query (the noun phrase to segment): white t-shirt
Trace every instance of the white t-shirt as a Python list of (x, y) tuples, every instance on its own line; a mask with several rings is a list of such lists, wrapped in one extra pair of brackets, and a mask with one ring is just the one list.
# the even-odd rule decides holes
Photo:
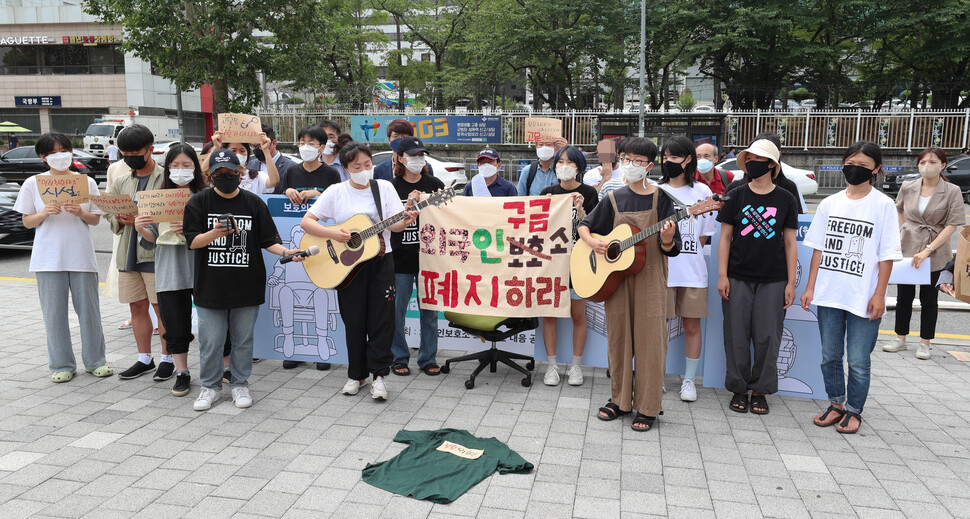
[[(322, 221), (332, 218), (338, 223), (343, 222), (357, 214), (365, 213), (376, 223), (381, 221), (377, 211), (371, 188), (358, 189), (351, 186), (349, 180), (328, 187), (310, 208), (309, 212)], [(388, 181), (380, 179), (372, 179), (371, 182), (377, 182), (380, 192), (384, 220), (403, 211), (404, 207), (394, 186)], [(386, 229), (382, 232), (385, 245), (385, 252), (391, 252), (390, 230)]]
[(893, 200), (874, 189), (864, 199), (850, 200), (844, 190), (825, 198), (818, 206), (814, 219), (804, 239), (804, 245), (823, 252), (814, 291), (814, 304), (848, 311), (860, 317), (869, 317), (867, 310), (869, 300), (875, 292), (879, 273), (878, 262), (902, 259), (897, 212)]
[[(596, 187), (602, 180), (603, 176), (602, 172), (604, 167), (601, 165), (586, 172), (583, 177), (583, 183)], [(616, 179), (622, 177), (622, 170), (618, 168), (612, 171), (611, 175), (611, 179)]]
[[(78, 217), (63, 210), (60, 214), (48, 216), (36, 229), (29, 268), (29, 272), (98, 272), (98, 267), (88, 225)], [(37, 186), (36, 176), (51, 176), (49, 171), (25, 179), (12, 209), (26, 215), (32, 215), (41, 212), (45, 206)], [(95, 180), (88, 176), (88, 195), (99, 195), (100, 191)], [(91, 201), (81, 204), (82, 209), (93, 214), (103, 214)]]
[[(708, 270), (700, 239), (704, 236), (710, 237), (714, 235), (716, 228), (715, 213), (707, 214), (681, 220), (678, 224), (682, 240), (682, 247), (679, 255), (668, 258), (668, 266), (667, 287), (683, 287), (704, 288), (708, 287)], [(685, 186), (677, 188), (661, 183), (659, 187), (683, 204), (692, 204), (713, 195), (709, 187), (700, 182), (695, 182), (693, 186)]]
[(248, 171), (246, 174), (242, 175), (240, 183), (240, 188), (258, 195), (265, 194), (271, 194), (274, 190), (274, 188), (267, 188), (266, 184), (268, 180), (268, 173), (264, 172), (260, 172), (256, 178), (251, 178)]
[(109, 161), (118, 161), (119, 148), (113, 144), (108, 146), (107, 151)]

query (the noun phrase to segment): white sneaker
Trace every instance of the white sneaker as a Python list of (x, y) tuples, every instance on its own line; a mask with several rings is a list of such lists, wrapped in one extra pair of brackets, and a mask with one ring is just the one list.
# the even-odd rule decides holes
[(682, 401), (693, 402), (697, 400), (697, 394), (695, 385), (693, 381), (689, 379), (685, 379), (682, 384), (680, 392), (680, 397)]
[(249, 408), (253, 403), (248, 387), (241, 386), (239, 387), (232, 388), (232, 396), (234, 404), (238, 408)]
[(560, 378), (558, 365), (555, 363), (550, 363), (544, 376), (543, 381), (545, 385), (550, 386), (557, 386), (560, 382)]
[(922, 360), (927, 360), (931, 358), (930, 352), (931, 348), (928, 344), (920, 343), (918, 350), (915, 355), (916, 358)]
[(349, 379), (343, 387), (341, 391), (343, 394), (350, 395), (356, 395), (361, 387), (365, 382), (352, 379)]
[(578, 386), (583, 384), (584, 380), (583, 374), (580, 366), (573, 364), (571, 364), (566, 373), (567, 377), (568, 384), (572, 386)]
[(882, 348), (884, 352), (895, 352), (907, 350), (908, 348), (907, 344), (902, 340), (897, 337), (888, 343), (884, 344)]
[(205, 411), (210, 409), (215, 402), (219, 399), (220, 391), (219, 389), (203, 387), (198, 397), (193, 405), (193, 409), (197, 411)]
[(384, 401), (388, 398), (388, 394), (385, 382), (383, 377), (377, 376), (379, 377), (375, 377), (371, 385), (371, 395), (373, 399), (378, 400)]

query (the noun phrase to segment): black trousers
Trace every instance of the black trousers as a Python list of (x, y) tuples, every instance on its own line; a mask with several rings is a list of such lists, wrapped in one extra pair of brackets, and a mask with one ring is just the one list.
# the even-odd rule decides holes
[(159, 317), (165, 329), (164, 337), (170, 354), (188, 353), (189, 345), (195, 338), (191, 331), (192, 321), (192, 288), (183, 290), (158, 292), (157, 297), (160, 315)]
[(393, 357), (391, 347), (395, 326), (394, 308), (396, 291), (395, 287), (393, 258), (390, 253), (377, 260), (364, 266), (349, 285), (338, 291), (338, 302), (341, 318), (345, 326), (349, 365), (348, 374), (350, 379), (363, 380), (370, 374), (377, 376), (388, 376)]
[[(920, 327), (920, 338), (926, 340), (931, 340), (935, 338), (935, 331), (938, 315), (938, 290), (936, 286), (942, 270), (931, 272), (930, 285), (920, 285), (919, 292), (919, 298), (921, 306)], [(909, 334), (914, 300), (917, 286), (911, 285), (897, 285), (897, 292), (895, 328), (896, 335), (905, 336)]]

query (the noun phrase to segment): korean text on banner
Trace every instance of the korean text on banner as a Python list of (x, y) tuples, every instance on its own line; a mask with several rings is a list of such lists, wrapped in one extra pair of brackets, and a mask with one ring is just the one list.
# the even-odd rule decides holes
[(569, 313), (569, 254), (572, 246), (571, 197), (567, 195), (537, 197), (493, 198), (460, 197), (446, 206), (429, 208), (420, 213), (419, 300), (422, 309), (457, 312), (500, 317), (567, 317)]
[(231, 113), (221, 113), (218, 120), (219, 128), (223, 142), (228, 143), (261, 143), (262, 137), (258, 134), (262, 133), (260, 117), (254, 115)]
[(42, 201), (46, 204), (54, 203), (61, 204), (71, 203), (80, 204), (89, 201), (88, 182), (88, 176), (83, 174), (70, 174), (68, 175), (36, 175), (36, 182)]
[(525, 142), (546, 142), (553, 141), (558, 138), (562, 137), (563, 124), (562, 120), (551, 118), (525, 118)]
[(149, 190), (138, 193), (137, 207), (139, 215), (150, 215), (154, 223), (182, 221), (185, 207), (192, 194), (189, 189), (174, 189)]
[(964, 225), (958, 236), (958, 245), (957, 252), (954, 264), (954, 294), (956, 298), (962, 301), (970, 303), (970, 227)]
[(132, 199), (130, 195), (124, 194), (104, 194), (90, 197), (90, 200), (100, 209), (105, 213), (117, 215), (138, 215), (138, 208)]

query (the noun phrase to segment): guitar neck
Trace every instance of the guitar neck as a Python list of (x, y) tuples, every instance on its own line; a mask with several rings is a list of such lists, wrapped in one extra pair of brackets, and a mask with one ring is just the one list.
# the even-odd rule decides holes
[[(366, 239), (373, 236), (380, 234), (392, 226), (406, 218), (406, 212), (400, 212), (376, 224), (360, 233), (362, 239)], [(418, 203), (412, 207), (412, 210), (416, 209), (418, 210), (423, 209), (429, 205), (431, 201), (431, 197), (430, 199)]]
[(621, 251), (627, 249), (657, 233), (669, 222), (676, 222), (690, 216), (690, 208), (685, 208), (675, 212), (674, 214), (659, 221), (655, 224), (643, 230), (624, 240), (619, 243)]

